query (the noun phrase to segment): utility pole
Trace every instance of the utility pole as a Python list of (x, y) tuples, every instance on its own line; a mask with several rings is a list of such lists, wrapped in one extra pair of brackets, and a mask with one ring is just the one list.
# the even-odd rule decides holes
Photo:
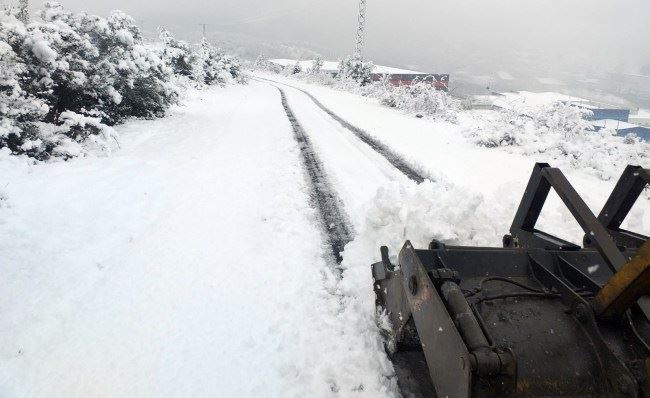
[(365, 36), (365, 30), (366, 8), (366, 0), (360, 0), (359, 6), (357, 34), (355, 51), (354, 56), (357, 59), (361, 60), (363, 57), (363, 52)]

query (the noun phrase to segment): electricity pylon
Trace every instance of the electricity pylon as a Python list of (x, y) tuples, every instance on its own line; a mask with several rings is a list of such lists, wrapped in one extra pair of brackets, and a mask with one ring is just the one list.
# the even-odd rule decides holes
[(366, 0), (360, 0), (359, 6), (358, 23), (356, 43), (355, 51), (354, 56), (358, 59), (362, 59), (363, 55), (363, 51), (365, 36), (365, 30), (366, 8)]

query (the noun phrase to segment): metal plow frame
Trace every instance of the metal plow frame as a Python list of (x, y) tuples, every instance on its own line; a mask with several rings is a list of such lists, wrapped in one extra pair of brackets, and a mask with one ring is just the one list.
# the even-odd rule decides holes
[[(542, 396), (648, 396), (650, 323), (648, 297), (650, 290), (650, 243), (646, 236), (621, 229), (620, 225), (650, 180), (650, 171), (636, 166), (627, 167), (599, 216), (593, 214), (559, 169), (538, 162), (535, 166), (508, 235), (503, 238), (503, 248), (447, 246), (434, 240), (426, 250), (415, 249), (408, 240), (398, 255), (399, 268), (391, 264), (386, 246), (381, 248), (382, 261), (372, 265), (377, 307), (388, 316), (393, 329), (386, 344), (394, 362), (412, 366), (418, 354), (426, 360), (425, 372), (410, 374), (424, 387), (416, 392), (443, 397)], [(584, 248), (534, 228), (551, 188), (555, 190), (585, 232)]]

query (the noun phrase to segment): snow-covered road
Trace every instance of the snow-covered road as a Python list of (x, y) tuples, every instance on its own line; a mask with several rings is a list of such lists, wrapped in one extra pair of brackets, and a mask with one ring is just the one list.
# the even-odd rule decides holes
[[(0, 396), (325, 396), (337, 393), (376, 396), (393, 394), (396, 385), (385, 377), (392, 373), (371, 326), (350, 321), (354, 315), (343, 313), (346, 297), (339, 292), (338, 281), (327, 262), (318, 218), (310, 204), (298, 149), (281, 106), (279, 92), (269, 85), (255, 83), (191, 94), (185, 107), (175, 109), (172, 116), (164, 120), (132, 122), (121, 128), (123, 149), (109, 158), (86, 158), (63, 163), (30, 165), (3, 157), (0, 174), (10, 207), (0, 209), (0, 256), (3, 262), (0, 292)], [(368, 166), (360, 171), (378, 179), (395, 175), (388, 167), (378, 170)], [(364, 150), (351, 145), (355, 158)]]
[[(380, 244), (390, 245), (393, 256), (406, 238), (423, 247), (432, 237), (458, 243), (498, 245), (509, 225), (530, 173), (535, 159), (474, 146), (460, 135), (457, 124), (413, 118), (354, 95), (271, 75), (284, 92), (293, 115), (304, 129), (356, 234), (343, 253), (342, 276), (334, 267), (299, 149), (276, 86), (262, 82), (189, 93), (185, 106), (175, 108), (169, 118), (151, 121), (134, 121), (120, 127), (123, 147), (109, 158), (92, 157), (65, 162), (32, 165), (0, 151), (0, 256), (3, 274), (0, 287), (0, 397), (9, 396), (392, 396), (397, 394), (396, 380), (379, 338), (369, 264), (378, 259)], [(347, 121), (363, 129), (405, 161), (437, 179), (419, 185), (316, 105), (306, 93), (281, 83), (299, 86)], [(595, 211), (603, 204), (615, 181), (602, 181), (579, 170), (564, 170)], [(582, 234), (555, 197), (546, 205), (540, 225), (561, 236), (577, 239)], [(635, 231), (650, 224), (648, 213), (634, 209)]]

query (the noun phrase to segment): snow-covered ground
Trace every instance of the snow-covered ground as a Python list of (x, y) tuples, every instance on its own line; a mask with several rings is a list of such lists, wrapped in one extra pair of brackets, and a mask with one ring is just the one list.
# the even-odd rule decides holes
[[(499, 245), (502, 234), (506, 234), (535, 162), (549, 162), (543, 153), (527, 156), (509, 153), (499, 148), (486, 148), (477, 146), (467, 140), (461, 131), (476, 122), (473, 118), (473, 112), (460, 113), (458, 123), (436, 120), (414, 118), (392, 109), (380, 105), (374, 100), (322, 86), (301, 83), (297, 80), (276, 75), (262, 74), (260, 76), (307, 90), (327, 107), (356, 126), (361, 128), (391, 147), (411, 162), (425, 168), (430, 174), (468, 194), (477, 194), (481, 196), (484, 210), (494, 213), (490, 227), (495, 229), (492, 244)], [(562, 169), (595, 213), (600, 211), (623, 168), (609, 164), (615, 177), (606, 182), (594, 175), (593, 171), (570, 167)], [(583, 233), (556, 196), (552, 193), (540, 220), (540, 227), (547, 228), (549, 232), (580, 242)], [(635, 205), (633, 216), (629, 217), (635, 230), (650, 230), (650, 212), (645, 212), (643, 203)], [(543, 101), (545, 96), (541, 95), (536, 99)], [(301, 102), (307, 102), (306, 96)]]
[(175, 109), (172, 116), (162, 120), (133, 122), (121, 127), (122, 150), (108, 158), (88, 158), (52, 164), (31, 165), (3, 154), (0, 164), (0, 183), (9, 206), (0, 208), (0, 255), (3, 275), (0, 283), (0, 397), (34, 396), (80, 397), (95, 396), (324, 396), (339, 391), (344, 395), (355, 389), (369, 396), (391, 395), (395, 384), (384, 377), (392, 371), (373, 332), (341, 313), (343, 298), (324, 255), (317, 215), (310, 205), (298, 150), (274, 87), (253, 82), (248, 86), (238, 86), (192, 94), (185, 107)]
[[(31, 165), (3, 154), (0, 158), (0, 255), (4, 262), (0, 287), (0, 396), (396, 396), (394, 372), (384, 353), (375, 320), (370, 263), (378, 260), (380, 244), (390, 245), (393, 255), (407, 238), (421, 248), (433, 237), (463, 244), (499, 245), (510, 224), (535, 161), (547, 161), (542, 153), (531, 156), (480, 147), (469, 141), (461, 131), (476, 122), (471, 112), (459, 114), (458, 123), (411, 117), (364, 97), (269, 74), (257, 74), (281, 86), (296, 117), (306, 131), (357, 233), (343, 254), (342, 279), (332, 270), (316, 212), (311, 204), (297, 146), (274, 86), (255, 80), (248, 85), (191, 93), (186, 106), (175, 108), (171, 117), (162, 120), (133, 122), (121, 127), (122, 149), (110, 157)], [(305, 89), (331, 110), (379, 140), (435, 178), (417, 186), (320, 109), (304, 93), (285, 84)], [(591, 171), (570, 167), (564, 172), (596, 213), (604, 203), (616, 179), (604, 181)], [(577, 242), (583, 233), (554, 196), (543, 211), (540, 228)], [(645, 203), (634, 208), (630, 228), (645, 233), (650, 223)]]

